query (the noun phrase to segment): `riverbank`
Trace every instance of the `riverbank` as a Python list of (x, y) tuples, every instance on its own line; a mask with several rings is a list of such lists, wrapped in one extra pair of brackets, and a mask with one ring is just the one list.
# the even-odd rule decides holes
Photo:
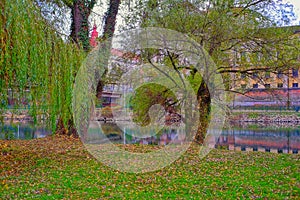
[(284, 123), (290, 125), (300, 125), (300, 113), (293, 111), (286, 111), (282, 112), (276, 111), (271, 111), (265, 112), (267, 111), (260, 111), (238, 110), (234, 110), (229, 114), (228, 119), (228, 121), (235, 123), (240, 122), (250, 122), (261, 123), (265, 123), (266, 125), (272, 123)]
[[(300, 112), (296, 112), (292, 110), (285, 110), (281, 111), (277, 110), (267, 110), (269, 111), (263, 110), (231, 110), (229, 115), (227, 116), (228, 120), (232, 121), (251, 122), (283, 122), (290, 123), (288, 122), (299, 123), (300, 125)], [(0, 118), (4, 121), (20, 122), (24, 122), (33, 121), (32, 117), (28, 115), (28, 110), (26, 109), (17, 109), (17, 110), (13, 112), (9, 110), (4, 113)], [(103, 122), (105, 118), (101, 118), (101, 115), (99, 109), (96, 114), (97, 119), (101, 119)], [(113, 119), (109, 118), (106, 118), (108, 121)], [(40, 119), (43, 116), (39, 116)]]
[[(264, 153), (260, 152), (239, 152), (223, 150), (214, 150), (203, 159), (199, 159), (197, 147), (190, 148), (187, 153), (174, 163), (159, 171), (143, 174), (131, 174), (119, 172), (107, 167), (96, 160), (87, 152), (79, 139), (62, 136), (52, 136), (41, 139), (4, 141), (0, 139), (0, 199), (99, 199), (107, 199), (111, 198), (124, 199), (150, 199), (184, 198), (207, 199), (235, 199), (240, 198), (253, 199), (257, 198), (264, 199), (298, 199), (300, 192), (300, 180), (299, 176), (300, 160), (300, 155)], [(142, 152), (150, 150), (154, 146), (134, 145), (125, 146), (129, 151)]]

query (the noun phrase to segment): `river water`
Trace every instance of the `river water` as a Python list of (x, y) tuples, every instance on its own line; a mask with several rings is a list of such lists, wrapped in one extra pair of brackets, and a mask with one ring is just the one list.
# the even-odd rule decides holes
[[(271, 126), (263, 127), (242, 127), (237, 126), (223, 130), (221, 136), (213, 138), (213, 143), (215, 148), (218, 148), (241, 151), (257, 151), (281, 153), (293, 153), (295, 154), (300, 153), (300, 128), (295, 127), (293, 128), (275, 128)], [(166, 145), (170, 143), (179, 143), (185, 140), (184, 136), (181, 134), (183, 130), (168, 128), (161, 130), (158, 134), (154, 134), (144, 137), (138, 134), (138, 130), (134, 130), (129, 128), (121, 128), (113, 123), (101, 123), (101, 129), (98, 129), (89, 133), (87, 141), (92, 143), (94, 142), (105, 141), (109, 140), (115, 143), (130, 144)], [(42, 127), (35, 127), (30, 124), (9, 125), (0, 125), (0, 139), (25, 139), (42, 138), (52, 133), (49, 129)], [(100, 135), (105, 135), (106, 137), (100, 137)]]
[(33, 124), (29, 123), (21, 123), (19, 124), (13, 124), (15, 125), (7, 124), (0, 124), (0, 139), (27, 139), (42, 138), (48, 136), (46, 135), (51, 135), (52, 132), (51, 132), (49, 128), (42, 127), (38, 126), (34, 126)]

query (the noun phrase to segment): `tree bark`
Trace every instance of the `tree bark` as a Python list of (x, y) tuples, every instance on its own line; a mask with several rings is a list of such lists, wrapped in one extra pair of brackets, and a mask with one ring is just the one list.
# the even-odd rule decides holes
[(108, 12), (107, 10), (106, 17), (104, 27), (103, 38), (105, 39), (113, 36), (113, 35), (115, 31), (116, 18), (118, 13), (120, 2), (120, 0), (110, 0), (109, 5)]
[[(96, 0), (74, 0), (73, 4), (69, 6), (71, 9), (71, 18), (72, 22), (71, 27), (71, 34), (70, 36), (75, 43), (79, 45), (78, 46), (82, 45), (82, 46), (85, 51), (89, 51), (90, 47), (89, 38), (89, 26), (88, 19), (93, 8), (96, 2)], [(60, 116), (57, 122), (57, 126), (56, 133), (69, 135), (78, 136), (77, 130), (76, 130), (73, 118), (69, 119), (66, 125), (63, 122), (63, 120)]]
[[(1, 52), (0, 57), (1, 61), (3, 58), (3, 61), (6, 54), (7, 42), (7, 41), (9, 38), (7, 27), (6, 25), (7, 21), (6, 10), (5, 12), (6, 1), (4, 0), (0, 2), (0, 7), (1, 11), (0, 16), (0, 23), (2, 31), (0, 33), (0, 46)], [(6, 89), (8, 89), (8, 81), (9, 77), (6, 70), (1, 69), (4, 71), (3, 74), (1, 72), (0, 77), (3, 82), (1, 83), (4, 84)], [(1, 62), (0, 64), (1, 68), (6, 66), (5, 65), (5, 63), (3, 66)], [(11, 45), (10, 43), (9, 45)], [(8, 62), (7, 60), (6, 62)]]
[[(103, 37), (104, 40), (113, 36), (115, 29), (116, 20), (119, 8), (120, 2), (120, 0), (110, 0), (109, 4), (109, 8), (108, 8), (106, 17), (105, 22), (104, 28)], [(102, 80), (99, 81), (97, 85), (97, 89), (96, 94), (97, 99), (100, 99), (102, 95), (102, 91), (105, 84), (103, 80), (104, 77), (101, 77)], [(108, 70), (106, 70), (103, 76), (105, 76), (107, 71)], [(104, 67), (106, 67), (105, 65)]]
[(80, 42), (85, 51), (87, 51), (90, 49), (89, 38), (89, 26), (88, 19), (93, 8), (96, 2), (95, 0), (75, 0), (72, 6), (71, 7), (71, 16), (72, 20), (71, 29), (71, 37), (75, 43), (80, 44)]
[[(71, 15), (72, 19), (71, 30), (71, 37), (73, 41), (78, 44), (81, 44), (85, 51), (89, 51), (90, 47), (89, 40), (89, 29), (88, 18), (97, 0), (75, 0), (71, 6)], [(103, 37), (105, 39), (113, 36), (115, 29), (116, 19), (120, 3), (120, 0), (110, 0), (109, 6), (106, 17), (105, 22)], [(57, 133), (71, 135), (76, 135), (77, 137), (77, 132), (75, 128), (73, 119), (70, 119), (65, 127), (63, 120), (59, 117), (57, 125)], [(101, 98), (104, 82), (100, 80), (97, 85), (96, 94), (97, 98)]]
[(206, 134), (210, 120), (210, 116), (211, 100), (210, 92), (209, 91), (207, 85), (203, 79), (202, 80), (200, 86), (197, 92), (197, 96), (199, 113), (199, 119), (197, 133), (196, 133), (194, 141), (199, 144), (203, 144), (205, 139)]

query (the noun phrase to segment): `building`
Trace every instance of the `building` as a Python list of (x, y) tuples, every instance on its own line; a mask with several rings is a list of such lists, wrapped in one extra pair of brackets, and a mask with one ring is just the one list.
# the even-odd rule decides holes
[[(300, 108), (300, 80), (299, 71), (300, 65), (298, 66), (287, 66), (283, 69), (284, 68), (272, 69), (271, 71), (267, 70), (252, 71), (248, 71), (245, 73), (237, 73), (233, 75), (232, 89), (236, 91), (233, 95), (231, 107), (236, 109), (243, 108), (258, 108), (258, 109), (263, 107), (271, 109), (294, 109), (298, 111)], [(295, 27), (287, 27), (293, 30), (293, 37), (299, 38), (300, 29), (299, 25)], [(245, 61), (250, 63), (251, 61), (244, 52), (239, 52), (236, 59), (245, 59)], [(300, 61), (300, 56), (298, 56), (298, 61)]]
[(275, 107), (284, 109), (284, 108), (288, 109), (292, 108), (297, 109), (300, 105), (300, 85), (299, 68), (294, 68), (289, 70), (284, 74), (279, 71), (278, 73), (262, 72), (261, 73), (263, 77), (259, 78), (255, 72), (252, 77), (245, 77), (245, 75), (240, 75), (240, 79), (234, 84), (238, 84), (237, 89), (243, 93), (239, 94), (235, 94), (232, 104), (232, 108), (253, 107)]
[(97, 29), (96, 23), (95, 25), (94, 23), (93, 29), (90, 40), (90, 46), (92, 47), (96, 47), (97, 43), (98, 34)]
[[(232, 98), (231, 107), (236, 109), (245, 108), (260, 108), (264, 107), (280, 109), (291, 109), (300, 110), (300, 82), (299, 67), (291, 67), (287, 66), (285, 70), (266, 71), (262, 70), (257, 71), (249, 71), (246, 73), (235, 73), (231, 75), (233, 81), (231, 84), (232, 90), (237, 91), (237, 93), (232, 93)], [(233, 55), (232, 65), (238, 68), (242, 66), (236, 64), (236, 63), (251, 62), (251, 59), (247, 57), (247, 52), (245, 52), (241, 49), (237, 49), (229, 57)], [(108, 92), (109, 88), (105, 88), (104, 91), (105, 97), (104, 101), (113, 103), (117, 102), (121, 95), (117, 95)], [(98, 36), (97, 27), (94, 25), (91, 37), (90, 43), (94, 48), (97, 44), (96, 39)], [(293, 37), (299, 37), (300, 33), (300, 29), (299, 25), (294, 27), (287, 27), (294, 32)], [(120, 57), (129, 56), (118, 50), (113, 49), (111, 54)], [(137, 62), (139, 59), (135, 54), (133, 58), (132, 55), (129, 59)], [(262, 57), (262, 55), (257, 55), (258, 57)], [(109, 90), (111, 92), (117, 90)]]

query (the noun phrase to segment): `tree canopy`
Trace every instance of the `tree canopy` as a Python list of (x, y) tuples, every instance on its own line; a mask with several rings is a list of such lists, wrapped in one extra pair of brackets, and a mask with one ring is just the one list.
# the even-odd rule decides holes
[(8, 99), (9, 95), (13, 95), (14, 102), (14, 106), (21, 107), (24, 99), (28, 99), (29, 107), (29, 112), (36, 122), (42, 118), (48, 122), (55, 131), (57, 121), (60, 117), (66, 125), (72, 117), (72, 110), (71, 105), (73, 84), (76, 73), (85, 54), (82, 50), (78, 48), (72, 43), (63, 40), (47, 22), (46, 22), (33, 2), (29, 0), (6, 0), (1, 2), (1, 26), (0, 35), (1, 41), (0, 64), (0, 91), (1, 111), (4, 112), (9, 105)]
[[(243, 0), (239, 1), (233, 0), (207, 0), (185, 1), (168, 0), (164, 1), (151, 0), (147, 1), (138, 1), (133, 12), (127, 16), (128, 29), (138, 26), (143, 27), (160, 27), (174, 30), (186, 34), (204, 47), (217, 66), (217, 73), (221, 73), (223, 78), (226, 90), (231, 91), (235, 90), (231, 86), (232, 80), (236, 79), (235, 74), (245, 73), (252, 74), (258, 71), (271, 71), (277, 73), (278, 70), (285, 70), (289, 67), (298, 63), (298, 58), (297, 54), (299, 46), (299, 40), (291, 38), (296, 28), (292, 27), (279, 27), (279, 25), (285, 25), (292, 21), (294, 17), (290, 4), (285, 4), (281, 1), (273, 0)], [(170, 65), (176, 70), (188, 69), (191, 73), (188, 79), (193, 85), (198, 84), (197, 94), (201, 113), (208, 113), (199, 120), (199, 140), (203, 140), (203, 135), (206, 129), (209, 118), (211, 99), (206, 83), (208, 80), (194, 75), (198, 73), (192, 65), (181, 66), (173, 62), (176, 65)], [(171, 55), (163, 55), (174, 61), (181, 56), (175, 54)], [(152, 57), (157, 56), (157, 52), (151, 53)], [(208, 73), (210, 69), (207, 69), (201, 76)]]
[[(1, 31), (0, 74), (1, 106), (2, 112), (8, 105), (9, 95), (15, 94), (15, 106), (20, 105), (27, 94), (30, 104), (30, 112), (36, 122), (40, 115), (48, 119), (53, 128), (57, 125), (58, 120), (61, 119), (65, 125), (72, 122), (72, 111), (71, 107), (72, 91), (75, 76), (82, 60), (86, 54), (81, 47), (87, 52), (89, 48), (88, 40), (89, 36), (89, 29), (88, 18), (96, 2), (95, 0), (15, 0), (5, 0), (0, 2), (1, 14)], [(227, 90), (231, 90), (230, 83), (234, 74), (244, 73), (249, 74), (259, 71), (267, 70), (276, 72), (298, 64), (298, 54), (299, 40), (290, 36), (296, 31), (295, 27), (284, 28), (276, 26), (288, 24), (294, 17), (290, 4), (285, 4), (278, 0), (239, 0), (207, 0), (185, 1), (168, 0), (164, 1), (149, 0), (147, 1), (135, 1), (127, 18), (127, 27), (147, 27), (151, 26), (171, 29), (188, 35), (204, 47), (215, 62), (218, 67), (218, 73), (222, 74)], [(61, 39), (37, 6), (42, 2), (51, 3), (59, 8), (66, 7), (70, 8), (72, 21), (71, 30), (71, 35), (73, 42)], [(178, 55), (168, 53), (163, 61), (178, 71), (185, 69), (191, 72), (188, 79), (197, 93), (200, 102), (208, 105), (202, 112), (209, 112), (210, 99), (205, 81), (192, 65), (179, 66), (177, 61)], [(104, 37), (110, 37), (114, 33), (116, 17), (120, 4), (120, 0), (110, 0), (104, 30)], [(99, 82), (97, 89), (98, 97), (104, 85)], [(158, 52), (153, 51), (146, 55), (154, 56)]]
[(205, 48), (218, 67), (218, 72), (222, 73), (227, 85), (227, 89), (230, 89), (229, 73), (246, 73), (250, 74), (256, 71), (263, 71), (267, 70), (275, 72), (279, 70), (285, 70), (298, 62), (297, 54), (299, 46), (299, 40), (292, 36), (298, 27), (280, 27), (279, 25), (285, 25), (294, 20), (294, 15), (292, 5), (283, 2), (279, 0), (256, 0), (258, 1), (246, 0), (239, 1), (231, 0), (210, 0), (180, 1), (170, 0), (164, 1), (150, 0), (148, 1), (140, 1), (135, 7), (135, 11), (128, 15), (127, 22), (130, 28), (137, 26), (146, 27), (150, 26), (167, 28), (181, 32), (187, 35), (195, 40)]

